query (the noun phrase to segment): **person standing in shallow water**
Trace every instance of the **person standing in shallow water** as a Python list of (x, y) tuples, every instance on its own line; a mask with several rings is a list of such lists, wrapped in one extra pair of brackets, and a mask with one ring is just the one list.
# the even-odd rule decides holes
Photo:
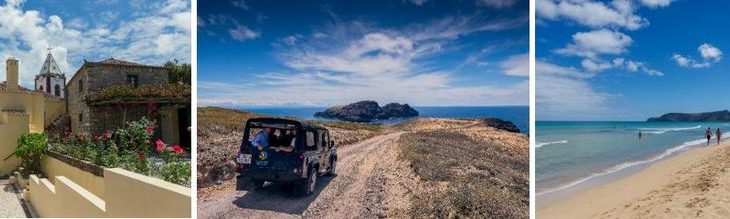
[(638, 138), (640, 141), (642, 137), (642, 133), (640, 130), (638, 133)]
[(718, 127), (716, 133), (717, 142), (717, 146), (718, 145), (720, 144), (722, 132), (721, 131)]
[(707, 139), (707, 144), (709, 147), (710, 143), (710, 142), (712, 135), (711, 129), (712, 128), (708, 127), (705, 133), (705, 135)]

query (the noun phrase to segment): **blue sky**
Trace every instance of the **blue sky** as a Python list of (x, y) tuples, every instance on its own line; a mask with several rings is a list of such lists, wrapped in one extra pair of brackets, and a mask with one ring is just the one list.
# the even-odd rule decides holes
[(66, 1), (61, 0), (0, 0), (0, 57), (2, 61), (0, 65), (0, 81), (5, 81), (5, 59), (12, 57), (20, 59), (21, 84), (26, 87), (33, 87), (34, 76), (39, 72), (49, 47), (53, 48), (52, 52), (61, 69), (70, 77), (83, 64), (83, 60), (96, 61), (112, 57), (146, 64), (161, 65), (168, 60), (177, 59), (183, 62), (190, 63), (191, 23), (190, 1), (182, 0), (161, 0), (151, 1), (133, 0), (129, 1), (113, 0)]
[(528, 0), (476, 0), (444, 1), (422, 0), (404, 1), (292, 1), (285, 3), (274, 1), (233, 0), (229, 1), (198, 1), (198, 97), (200, 105), (241, 106), (327, 106), (368, 99), (382, 102), (401, 102), (423, 106), (461, 106), (528, 105)]
[(730, 65), (726, 56), (730, 48), (730, 1), (650, 0), (621, 1), (570, 0), (537, 0), (536, 51), (537, 58), (536, 73), (537, 120), (641, 120), (671, 112), (700, 112), (730, 109), (730, 99), (726, 96), (730, 81)]

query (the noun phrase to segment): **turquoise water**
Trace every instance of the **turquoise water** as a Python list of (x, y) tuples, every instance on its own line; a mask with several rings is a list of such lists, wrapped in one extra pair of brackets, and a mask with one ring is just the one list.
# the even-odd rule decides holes
[[(711, 126), (714, 135), (716, 128), (720, 128), (724, 132), (730, 131), (730, 123), (665, 122), (536, 122), (536, 193), (538, 197), (587, 183), (596, 178), (612, 174), (618, 174), (622, 171), (635, 167), (649, 164), (676, 154), (692, 147), (706, 146), (704, 131)], [(638, 134), (641, 130), (643, 137), (639, 139)], [(723, 139), (730, 135), (723, 133)], [(711, 142), (716, 142), (715, 136)]]
[[(465, 118), (492, 117), (510, 121), (514, 123), (523, 133), (529, 133), (529, 107), (525, 106), (505, 106), (503, 107), (412, 107), (419, 112), (420, 117), (443, 118)], [(313, 116), (316, 112), (325, 110), (325, 107), (297, 107), (295, 108), (242, 108), (244, 110), (273, 115), (282, 116), (290, 116), (304, 119), (325, 120), (329, 119), (317, 118)], [(376, 123), (392, 124), (404, 121), (406, 119), (392, 119), (376, 121)]]

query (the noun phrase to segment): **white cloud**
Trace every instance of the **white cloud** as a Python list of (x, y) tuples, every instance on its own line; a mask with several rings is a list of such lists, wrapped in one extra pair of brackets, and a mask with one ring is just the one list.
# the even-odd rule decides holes
[[(283, 64), (289, 68), (287, 72), (266, 72), (259, 74), (253, 79), (257, 83), (225, 81), (202, 81), (199, 85), (201, 92), (199, 96), (199, 103), (205, 105), (246, 105), (253, 106), (306, 105), (321, 106), (339, 104), (365, 99), (371, 99), (383, 102), (407, 102), (414, 105), (524, 105), (528, 103), (528, 79), (515, 83), (497, 83), (493, 85), (458, 85), (454, 78), (459, 73), (454, 70), (438, 70), (422, 59), (432, 55), (445, 52), (442, 47), (448, 43), (453, 43), (456, 38), (476, 32), (487, 31), (496, 31), (507, 26), (498, 21), (499, 25), (494, 26), (490, 23), (477, 22), (469, 18), (463, 19), (446, 18), (422, 25), (393, 29), (387, 29), (369, 26), (358, 22), (342, 23), (313, 31), (311, 37), (297, 37), (297, 43), (290, 46), (282, 46), (275, 52)], [(429, 24), (438, 24), (448, 28), (442, 32)], [(447, 24), (461, 24), (457, 28)], [(240, 90), (248, 90), (243, 95)]]
[(722, 59), (723, 53), (720, 49), (710, 44), (704, 43), (698, 47), (698, 51), (703, 60), (695, 60), (689, 57), (675, 53), (671, 58), (678, 65), (683, 67), (700, 68), (710, 67), (713, 64), (718, 62)]
[(628, 60), (624, 62), (623, 59), (615, 59), (613, 63), (614, 63), (614, 67), (621, 68), (629, 71), (630, 72), (638, 72), (640, 71), (646, 73), (647, 75), (654, 76), (661, 76), (665, 75), (661, 72), (657, 70), (653, 69), (649, 67), (648, 68), (646, 63), (636, 61)]
[(719, 49), (709, 44), (706, 43), (701, 45), (698, 49), (698, 50), (703, 58), (707, 60), (718, 61), (722, 58), (722, 54), (723, 54)]
[(314, 71), (345, 72), (364, 75), (401, 74), (407, 72), (411, 69), (411, 61), (417, 56), (419, 51), (414, 48), (412, 41), (402, 36), (390, 36), (381, 32), (366, 34), (359, 39), (335, 51), (327, 51), (313, 50), (286, 52), (284, 60), (285, 64), (289, 67), (302, 71)]
[(581, 62), (581, 66), (585, 69), (590, 72), (598, 72), (606, 70), (611, 68), (614, 66), (610, 63), (606, 62), (597, 62), (593, 60), (589, 59), (583, 59)]
[(425, 3), (427, 0), (410, 0), (410, 2), (418, 6), (419, 6)]
[(481, 6), (490, 7), (499, 9), (512, 7), (518, 0), (476, 0), (476, 5)]
[(545, 61), (537, 60), (536, 63), (536, 71), (541, 75), (551, 75), (563, 77), (580, 78), (589, 78), (594, 75), (589, 73), (584, 73), (573, 67), (567, 67), (556, 65)]
[(89, 24), (84, 20), (81, 18), (73, 18), (67, 21), (66, 20), (66, 25), (71, 28), (76, 29), (83, 29), (87, 28)]
[(598, 72), (605, 71), (611, 69), (620, 69), (625, 70), (631, 72), (642, 72), (648, 75), (653, 76), (663, 76), (664, 74), (657, 70), (651, 68), (642, 62), (635, 61), (631, 60), (626, 60), (623, 58), (617, 58), (612, 61), (608, 62), (600, 60), (584, 59), (581, 61), (581, 65), (586, 71), (591, 72)]
[(573, 42), (565, 47), (554, 51), (559, 54), (580, 56), (581, 57), (595, 58), (603, 54), (619, 55), (625, 52), (627, 47), (631, 45), (633, 41), (630, 37), (622, 33), (606, 29), (600, 29), (587, 32), (578, 32), (572, 36)]
[(567, 19), (581, 24), (587, 26), (596, 28), (607, 27), (620, 27), (632, 30), (638, 29), (648, 25), (647, 20), (635, 14), (635, 8), (628, 0), (616, 0), (610, 4), (606, 4), (602, 2), (587, 0), (536, 0), (537, 16), (543, 19), (552, 20)]
[[(598, 72), (584, 72), (572, 67), (567, 67), (558, 65), (542, 60), (536, 60), (536, 106), (538, 118), (543, 119), (585, 119), (589, 117), (608, 113), (612, 113), (608, 105), (610, 100), (617, 95), (604, 92), (598, 90), (592, 85), (590, 81)], [(661, 72), (647, 67), (644, 63), (619, 58), (609, 62), (598, 62), (587, 65), (596, 65), (598, 69), (607, 70), (605, 69), (620, 68), (632, 72), (643, 72), (648, 75), (653, 76), (659, 76), (663, 75)], [(583, 67), (587, 69), (591, 67)]]
[(572, 67), (566, 67), (539, 60), (536, 63), (536, 106), (538, 118), (543, 119), (547, 119), (566, 118), (572, 116), (597, 112), (606, 110), (606, 104), (612, 95), (595, 90), (588, 81), (594, 74), (581, 72)]
[(232, 28), (227, 31), (229, 31), (229, 35), (235, 40), (243, 42), (244, 41), (258, 38), (260, 36), (260, 32), (259, 32), (252, 30), (246, 26), (242, 25), (237, 25)]
[[(20, 59), (21, 85), (28, 87), (33, 87), (33, 79), (40, 69), (47, 53), (47, 48), (53, 47), (52, 52), (61, 69), (70, 77), (85, 59), (94, 61), (111, 57), (142, 63), (159, 65), (170, 59), (178, 59), (184, 62), (190, 62), (190, 14), (189, 1), (179, 0), (168, 0), (159, 4), (149, 4), (151, 12), (141, 16), (136, 16), (132, 19), (120, 22), (113, 26), (108, 25), (90, 28), (81, 20), (74, 18), (68, 18), (69, 22), (64, 22), (64, 18), (51, 11), (40, 12), (32, 9), (24, 9), (21, 1), (7, 0), (5, 5), (0, 7), (0, 43), (0, 56), (3, 60), (0, 64), (1, 69), (5, 69), (5, 58), (14, 57)], [(0, 82), (5, 79), (5, 71), (0, 69)]]
[(286, 36), (282, 41), (286, 44), (289, 45), (295, 45), (298, 41), (299, 40), (297, 36), (296, 35)]
[(665, 7), (671, 4), (674, 0), (640, 0), (640, 1), (642, 4), (651, 8), (654, 8)]
[(672, 61), (673, 59), (677, 64), (681, 66), (686, 67), (691, 66), (689, 65), (695, 61), (688, 58), (678, 54), (674, 54), (672, 57)]
[(529, 75), (529, 53), (521, 54), (511, 56), (506, 59), (499, 64), (502, 69), (506, 75), (528, 77)]
[(249, 7), (245, 1), (246, 0), (235, 0), (231, 1), (231, 3), (233, 6), (244, 10), (248, 10), (249, 8)]
[(448, 39), (454, 39), (471, 33), (487, 31), (501, 31), (524, 26), (529, 21), (529, 17), (526, 16), (513, 18), (499, 19), (486, 22), (472, 16), (458, 16), (454, 17), (448, 17), (428, 22), (422, 25), (417, 25), (406, 32), (412, 32), (416, 35), (411, 36), (415, 40)]

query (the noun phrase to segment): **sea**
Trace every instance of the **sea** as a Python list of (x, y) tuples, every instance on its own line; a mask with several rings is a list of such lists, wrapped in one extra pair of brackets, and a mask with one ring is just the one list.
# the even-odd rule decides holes
[[(709, 126), (714, 134), (718, 127), (723, 131), (722, 139), (730, 135), (730, 123), (696, 122), (542, 122), (538, 121), (535, 128), (536, 145), (535, 151), (536, 167), (536, 195), (539, 201), (542, 196), (551, 196), (551, 194), (576, 190), (619, 178), (644, 168), (652, 163), (670, 157), (694, 147), (705, 147), (707, 142), (704, 136), (705, 131)], [(711, 145), (716, 145), (716, 139), (713, 135)], [(642, 138), (638, 137), (638, 132), (642, 132)]]
[[(421, 118), (468, 118), (491, 117), (513, 122), (523, 133), (529, 133), (529, 107), (525, 106), (501, 106), (479, 107), (444, 107), (422, 106), (420, 107), (412, 107), (419, 112)], [(314, 117), (314, 113), (326, 110), (326, 107), (282, 107), (276, 108), (246, 107), (241, 109), (243, 110), (272, 115), (281, 116), (289, 116), (303, 119), (327, 121), (334, 121), (331, 119)], [(378, 120), (371, 123), (386, 124), (397, 124), (408, 120), (409, 119), (395, 118), (397, 119)]]

